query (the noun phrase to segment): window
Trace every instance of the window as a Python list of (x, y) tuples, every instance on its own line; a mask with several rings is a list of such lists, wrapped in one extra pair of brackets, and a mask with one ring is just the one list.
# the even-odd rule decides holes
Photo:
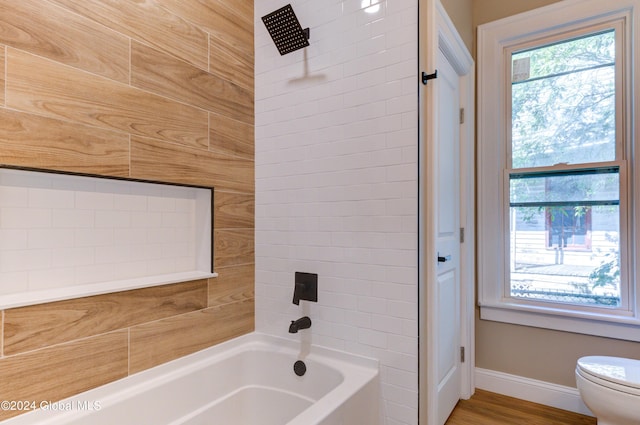
[(633, 23), (638, 21), (638, 4), (631, 0), (614, 0), (607, 2), (584, 0), (563, 2), (479, 27), (478, 129), (479, 157), (479, 297), (482, 318), (632, 339), (625, 326), (639, 324), (637, 292), (632, 278), (637, 260), (635, 245), (637, 229), (633, 225), (633, 207), (640, 199), (633, 199), (633, 155), (637, 132), (632, 112), (635, 101), (633, 84), (637, 58), (631, 35)]

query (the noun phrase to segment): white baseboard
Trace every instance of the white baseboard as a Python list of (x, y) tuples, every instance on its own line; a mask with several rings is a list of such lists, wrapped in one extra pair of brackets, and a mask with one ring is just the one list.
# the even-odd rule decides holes
[(594, 416), (582, 401), (578, 391), (576, 388), (559, 385), (547, 382), (480, 368), (475, 368), (475, 382), (476, 388), (508, 396), (565, 410), (590, 416)]

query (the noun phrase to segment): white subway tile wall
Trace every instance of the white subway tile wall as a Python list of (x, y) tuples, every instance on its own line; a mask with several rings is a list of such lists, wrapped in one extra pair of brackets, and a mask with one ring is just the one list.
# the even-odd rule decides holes
[[(294, 0), (290, 2), (303, 28), (311, 28), (310, 47), (280, 57), (260, 18), (284, 5), (277, 0), (255, 1), (256, 102), (256, 327), (259, 331), (369, 356), (380, 359), (382, 383), (382, 413), (385, 425), (418, 424), (418, 316), (417, 293), (418, 131), (417, 0), (360, 0), (328, 1)], [(292, 304), (294, 271), (319, 273), (319, 303)], [(289, 322), (307, 313), (313, 319), (311, 330), (288, 335)]]
[(198, 202), (198, 192), (206, 189), (167, 186), (129, 181), (113, 181), (94, 178), (6, 169), (0, 169), (0, 295), (47, 290), (114, 280), (121, 280), (197, 270), (196, 240), (201, 238), (197, 236), (196, 221)]

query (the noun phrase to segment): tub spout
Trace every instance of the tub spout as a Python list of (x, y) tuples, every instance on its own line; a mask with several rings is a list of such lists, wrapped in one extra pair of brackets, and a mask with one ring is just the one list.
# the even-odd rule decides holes
[(289, 328), (289, 333), (296, 333), (300, 330), (305, 329), (307, 329), (311, 327), (311, 319), (307, 316), (305, 316), (297, 320), (293, 321), (291, 321)]

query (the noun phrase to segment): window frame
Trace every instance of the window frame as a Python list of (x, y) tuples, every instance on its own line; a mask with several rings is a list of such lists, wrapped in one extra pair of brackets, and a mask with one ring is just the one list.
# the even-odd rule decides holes
[[(634, 42), (634, 37), (640, 29), (639, 5), (633, 0), (566, 0), (542, 8), (487, 24), (478, 27), (478, 287), (478, 302), (482, 319), (639, 341), (640, 335), (635, 326), (640, 326), (640, 285), (633, 284), (640, 263), (637, 246), (640, 234), (634, 223), (640, 219), (640, 196), (632, 197), (634, 187), (640, 187), (640, 177), (638, 155), (634, 155), (639, 133), (634, 113), (638, 104), (637, 71), (640, 67), (638, 43)], [(508, 214), (509, 204), (508, 173), (511, 169), (510, 133), (511, 129), (511, 115), (510, 94), (506, 91), (511, 81), (511, 54), (515, 48), (522, 51), (523, 46), (545, 44), (539, 40), (569, 39), (581, 33), (598, 31), (617, 22), (621, 22), (622, 42), (616, 55), (616, 63), (619, 59), (623, 78), (616, 78), (616, 93), (622, 93), (616, 100), (616, 108), (622, 108), (622, 113), (616, 113), (616, 163), (620, 165), (620, 234), (628, 237), (620, 239), (621, 251), (621, 266), (630, 284), (621, 288), (622, 306), (615, 310), (605, 307), (566, 306), (547, 302), (524, 301), (508, 296), (510, 286), (508, 261), (509, 255)]]

